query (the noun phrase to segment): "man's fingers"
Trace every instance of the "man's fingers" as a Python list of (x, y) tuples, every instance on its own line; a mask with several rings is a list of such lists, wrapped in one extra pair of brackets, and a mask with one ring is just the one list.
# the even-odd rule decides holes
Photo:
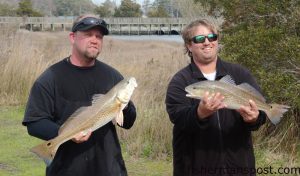
[(198, 107), (197, 112), (200, 118), (205, 118), (217, 111), (219, 109), (221, 109), (227, 107), (223, 101), (225, 99), (223, 95), (219, 93), (215, 93), (209, 94), (209, 92), (205, 92), (205, 93)]
[(91, 134), (92, 133), (88, 133), (79, 140), (82, 142), (83, 142), (88, 140)]
[(209, 92), (205, 92), (203, 99), (204, 100), (201, 100), (205, 106), (209, 101)]
[(259, 113), (258, 109), (254, 101), (253, 100), (249, 100), (249, 105), (245, 106), (241, 106), (240, 109), (237, 110), (243, 118), (245, 122), (255, 122), (257, 120)]
[(219, 92), (215, 94), (216, 93), (212, 93), (209, 97), (209, 92), (206, 92), (204, 96), (204, 99), (203, 104), (207, 109), (211, 111), (215, 111), (222, 108), (226, 107), (224, 103), (223, 104), (224, 96), (219, 93)]
[(91, 135), (92, 131), (88, 130), (90, 131), (83, 131), (77, 134), (72, 140), (76, 143), (81, 143), (87, 141)]
[(249, 102), (251, 110), (255, 110), (256, 111), (258, 109), (256, 104), (253, 100), (249, 100)]

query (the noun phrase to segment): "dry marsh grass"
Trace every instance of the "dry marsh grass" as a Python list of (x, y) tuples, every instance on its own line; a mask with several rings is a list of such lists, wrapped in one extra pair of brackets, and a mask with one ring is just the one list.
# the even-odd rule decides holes
[(0, 78), (1, 85), (0, 86), (0, 104), (10, 105), (23, 104), (27, 99), (28, 93), (31, 87), (34, 80), (52, 63), (56, 61), (56, 59), (69, 52), (66, 52), (68, 47), (64, 44), (66, 40), (60, 36), (52, 37), (53, 35), (48, 36), (47, 34), (39, 33), (33, 33), (26, 31), (15, 31), (14, 36), (10, 30), (0, 31), (2, 32), (1, 37), (7, 36), (1, 43), (2, 48), (0, 57), (1, 61), (0, 70), (1, 77)]
[(104, 48), (102, 56), (104, 61), (117, 68), (124, 75), (137, 77), (138, 87), (133, 96), (133, 100), (136, 105), (138, 114), (136, 123), (131, 130), (119, 130), (123, 143), (126, 149), (131, 155), (140, 156), (144, 156), (154, 158), (165, 158), (171, 154), (171, 124), (166, 113), (164, 101), (167, 85), (174, 73), (187, 64), (188, 60), (183, 54), (182, 44), (176, 43), (148, 41), (143, 42), (131, 41), (117, 41), (110, 39), (108, 39)]
[[(190, 60), (183, 53), (183, 48), (181, 43), (156, 41), (129, 41), (112, 39), (110, 36), (104, 38), (104, 44), (102, 52), (99, 57), (99, 59), (111, 65), (121, 72), (125, 76), (134, 76), (137, 80), (138, 86), (132, 98), (136, 106), (138, 115), (135, 125), (129, 130), (117, 129), (122, 142), (122, 146), (130, 156), (138, 157), (142, 156), (150, 158), (161, 159), (168, 159), (172, 151), (171, 146), (172, 130), (172, 126), (167, 115), (164, 102), (167, 85), (171, 78), (176, 72), (187, 64)], [(67, 32), (49, 33), (32, 32), (24, 31), (16, 31), (6, 28), (0, 30), (0, 83), (0, 105), (23, 105), (26, 103), (30, 89), (34, 81), (46, 68), (70, 54), (70, 46)], [(274, 156), (278, 156), (283, 163), (290, 165), (299, 164), (299, 141), (293, 141), (296, 135), (289, 131), (293, 126), (297, 126), (294, 121), (290, 121), (285, 128), (277, 128), (286, 130), (278, 135), (278, 133), (270, 134), (265, 131), (269, 128), (263, 128), (255, 133), (255, 148), (259, 149), (256, 154), (260, 165), (270, 164), (270, 160), (274, 160)], [(281, 144), (291, 144), (289, 147)], [(269, 151), (269, 153), (263, 153), (260, 151)]]
[[(125, 76), (134, 76), (137, 80), (138, 86), (132, 98), (136, 106), (138, 114), (136, 124), (129, 130), (118, 129), (123, 146), (130, 155), (137, 156), (144, 156), (152, 158), (166, 158), (171, 152), (171, 124), (165, 111), (165, 106), (164, 101), (167, 84), (174, 73), (187, 64), (188, 60), (184, 55), (182, 44), (173, 42), (141, 41), (134, 41), (116, 40), (107, 36), (104, 41), (104, 45), (101, 53), (99, 59), (111, 65), (121, 72)], [(0, 95), (0, 104), (5, 105), (23, 105), (26, 103), (31, 86), (35, 80), (47, 67), (70, 54), (70, 46), (67, 32), (51, 33), (30, 32), (26, 31), (19, 31), (10, 37), (5, 39), (8, 43), (5, 50), (1, 50), (1, 59), (0, 72), (1, 76)], [(8, 29), (5, 33), (12, 34)]]

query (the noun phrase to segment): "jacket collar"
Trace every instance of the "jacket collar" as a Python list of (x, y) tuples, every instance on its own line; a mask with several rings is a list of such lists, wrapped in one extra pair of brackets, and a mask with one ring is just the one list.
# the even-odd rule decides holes
[[(218, 80), (227, 75), (228, 74), (224, 66), (224, 62), (222, 61), (220, 57), (218, 57), (217, 60), (217, 64), (216, 69), (217, 71), (216, 76), (216, 80)], [(202, 80), (206, 80), (206, 78), (205, 78), (200, 70), (194, 62), (192, 58), (191, 61), (190, 68), (192, 73), (192, 77), (200, 81)]]

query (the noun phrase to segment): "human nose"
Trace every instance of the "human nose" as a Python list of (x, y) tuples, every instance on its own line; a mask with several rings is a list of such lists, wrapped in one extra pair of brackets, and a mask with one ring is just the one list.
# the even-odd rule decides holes
[(91, 42), (95, 43), (99, 43), (100, 41), (99, 37), (95, 36), (97, 35), (92, 35), (94, 36), (91, 36)]
[(208, 37), (205, 37), (204, 42), (202, 43), (206, 44), (210, 44), (210, 40), (209, 42)]

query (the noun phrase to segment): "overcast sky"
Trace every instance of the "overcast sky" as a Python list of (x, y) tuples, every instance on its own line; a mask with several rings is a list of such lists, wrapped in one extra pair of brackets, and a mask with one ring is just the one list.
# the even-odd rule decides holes
[[(99, 5), (104, 2), (106, 1), (104, 0), (92, 0), (95, 4)], [(116, 4), (119, 5), (120, 5), (121, 1), (122, 0), (110, 0), (112, 1), (116, 1)], [(134, 0), (141, 5), (142, 5), (142, 4), (144, 0)], [(155, 0), (150, 0), (150, 2), (153, 2)]]

